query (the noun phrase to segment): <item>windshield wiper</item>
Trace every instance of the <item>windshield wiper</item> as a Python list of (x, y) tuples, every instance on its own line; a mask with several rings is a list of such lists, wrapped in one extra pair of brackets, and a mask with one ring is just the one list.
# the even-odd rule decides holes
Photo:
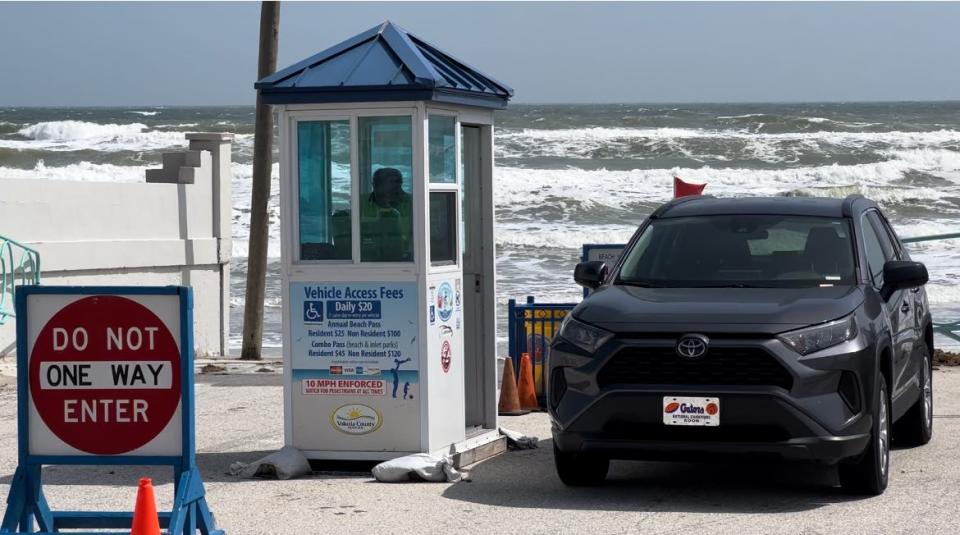
[(642, 281), (621, 280), (616, 281), (615, 284), (646, 288), (661, 288), (665, 287), (665, 286)]

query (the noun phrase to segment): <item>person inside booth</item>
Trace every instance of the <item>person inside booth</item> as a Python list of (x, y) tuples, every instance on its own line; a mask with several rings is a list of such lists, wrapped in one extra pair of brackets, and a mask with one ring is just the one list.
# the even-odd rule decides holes
[(374, 172), (372, 178), (373, 190), (363, 203), (361, 209), (362, 245), (361, 255), (364, 261), (385, 262), (403, 262), (412, 261), (412, 195), (403, 190), (403, 177), (398, 169), (391, 167), (381, 167)]

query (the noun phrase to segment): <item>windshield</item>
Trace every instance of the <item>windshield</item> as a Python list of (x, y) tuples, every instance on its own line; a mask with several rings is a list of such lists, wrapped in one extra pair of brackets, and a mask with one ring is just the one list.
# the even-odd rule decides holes
[(715, 215), (651, 220), (625, 259), (616, 283), (656, 287), (813, 287), (855, 284), (854, 256), (849, 224), (845, 219), (797, 216), (757, 215)]

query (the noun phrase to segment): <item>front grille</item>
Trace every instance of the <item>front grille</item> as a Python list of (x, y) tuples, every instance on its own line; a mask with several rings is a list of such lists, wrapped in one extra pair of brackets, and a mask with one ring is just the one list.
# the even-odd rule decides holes
[(598, 383), (600, 387), (615, 385), (719, 385), (742, 386), (776, 386), (789, 390), (792, 386), (792, 376), (776, 359), (762, 348), (745, 348), (711, 347), (704, 357), (694, 360), (679, 358), (672, 347), (627, 347), (622, 349), (607, 362), (598, 374)]

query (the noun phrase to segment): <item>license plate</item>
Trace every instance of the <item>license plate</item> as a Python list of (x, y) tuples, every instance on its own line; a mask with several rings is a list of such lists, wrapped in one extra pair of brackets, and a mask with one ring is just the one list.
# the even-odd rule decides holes
[(720, 402), (718, 398), (704, 397), (678, 397), (664, 396), (663, 401), (663, 422), (667, 425), (696, 426), (719, 426), (720, 420)]

